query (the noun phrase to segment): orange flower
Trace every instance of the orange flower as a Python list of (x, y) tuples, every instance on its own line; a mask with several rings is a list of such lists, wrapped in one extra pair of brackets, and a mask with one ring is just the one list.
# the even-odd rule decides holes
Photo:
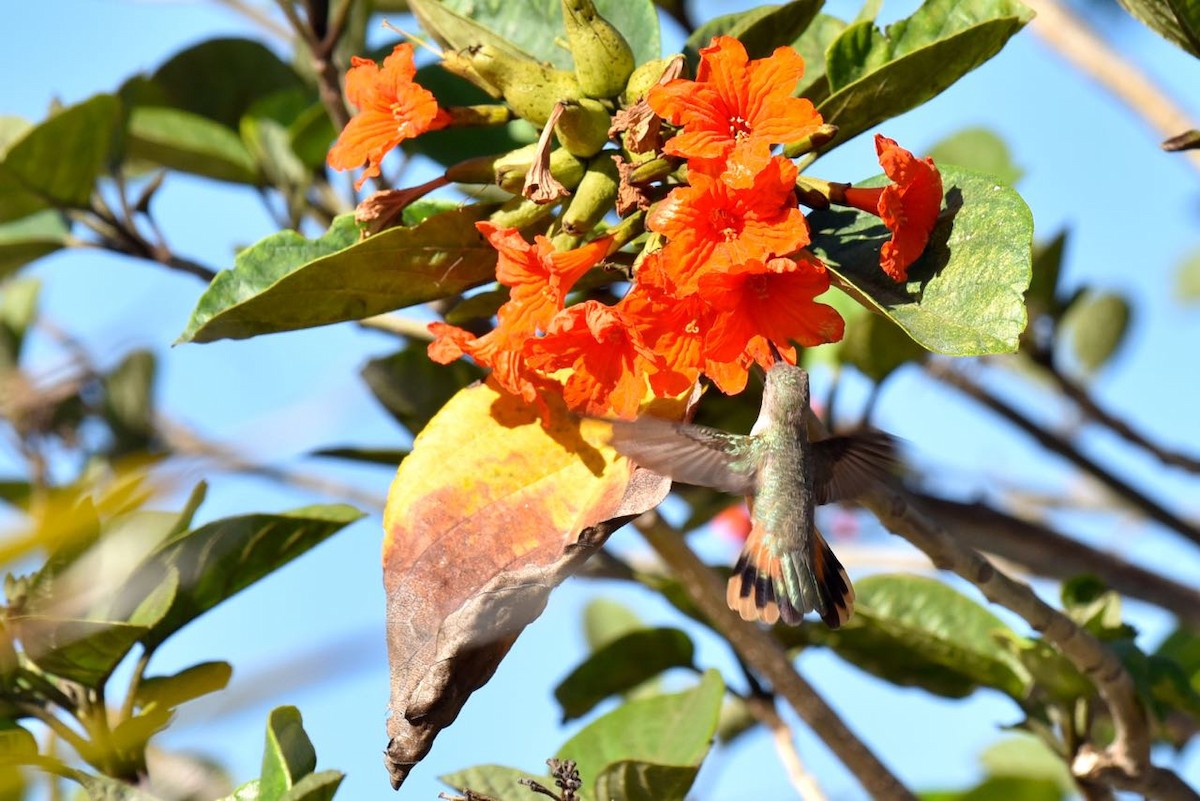
[(566, 368), (573, 368), (561, 390), (569, 408), (579, 413), (594, 416), (634, 417), (645, 392), (646, 381), (636, 367), (640, 359), (657, 366), (661, 361), (642, 341), (636, 330), (618, 309), (590, 300), (561, 311), (551, 322), (544, 337), (527, 340), (524, 350), (526, 365), (547, 375)]
[(372, 60), (353, 56), (345, 85), (346, 98), (360, 110), (347, 124), (327, 156), (327, 165), (336, 170), (354, 169), (366, 162), (367, 166), (354, 185), (359, 190), (367, 179), (380, 175), (380, 165), (385, 155), (403, 141), (417, 136), (427, 131), (443, 128), (451, 121), (450, 115), (438, 107), (434, 95), (413, 81), (416, 71), (411, 44), (401, 43), (384, 59), (382, 69)]
[(754, 344), (756, 358), (767, 343), (754, 343), (755, 337), (762, 337), (783, 350), (791, 339), (806, 347), (841, 340), (845, 323), (834, 308), (813, 300), (829, 288), (830, 282), (824, 264), (807, 253), (798, 260), (779, 258), (769, 260), (753, 259), (731, 272), (706, 274), (700, 281), (700, 294), (716, 312), (705, 342), (706, 357), (720, 363), (736, 358)]
[(647, 227), (669, 239), (663, 251), (663, 268), (673, 282), (676, 294), (694, 292), (701, 272), (722, 271), (753, 258), (762, 260), (795, 252), (809, 243), (809, 230), (803, 214), (797, 207), (793, 191), (797, 168), (789, 159), (778, 157), (768, 160), (749, 187), (736, 188), (720, 178), (701, 172), (689, 172), (690, 186), (677, 188), (647, 217)]
[(566, 295), (579, 277), (606, 256), (612, 239), (603, 237), (571, 251), (558, 252), (547, 238), (538, 235), (533, 245), (528, 244), (516, 229), (499, 227), (488, 221), (479, 221), (475, 226), (498, 252), (497, 281), (511, 288), (510, 298), (497, 312), (497, 325), (492, 331), (480, 337), (455, 326), (440, 322), (430, 323), (429, 330), (436, 337), (428, 348), (429, 357), (438, 363), (447, 364), (465, 355), (471, 357), (479, 366), (491, 367), (498, 383), (510, 392), (531, 402), (536, 401), (538, 382), (523, 361), (522, 349), (527, 340), (546, 330), (555, 314), (563, 309)]
[(791, 47), (780, 47), (769, 57), (750, 61), (742, 43), (732, 37), (718, 36), (709, 46), (700, 50), (701, 58), (696, 80), (677, 79), (652, 87), (645, 99), (656, 114), (684, 129), (664, 145), (664, 153), (688, 158), (727, 162), (731, 181), (740, 186), (748, 186), (770, 158), (770, 146), (796, 141), (814, 132), (823, 122), (810, 101), (791, 96), (804, 71), (804, 59)]
[(942, 178), (931, 158), (919, 159), (892, 140), (876, 134), (875, 143), (880, 163), (887, 177), (895, 182), (885, 187), (870, 189), (850, 188), (845, 191), (845, 204), (879, 216), (892, 234), (891, 240), (883, 245), (880, 256), (881, 268), (896, 282), (906, 281), (908, 268), (924, 251), (939, 214), (943, 195)]
[(659, 254), (655, 253), (643, 261), (637, 282), (616, 307), (637, 331), (640, 338), (660, 359), (661, 364), (654, 364), (644, 359), (639, 360), (638, 369), (647, 373), (652, 390), (657, 397), (675, 396), (687, 390), (697, 380), (704, 365), (702, 351), (705, 331), (712, 312), (697, 294), (676, 298), (652, 280), (643, 280), (648, 268)]

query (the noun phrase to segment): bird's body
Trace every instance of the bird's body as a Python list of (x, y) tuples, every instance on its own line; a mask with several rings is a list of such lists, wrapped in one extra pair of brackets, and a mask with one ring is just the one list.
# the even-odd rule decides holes
[(816, 505), (853, 497), (891, 477), (895, 463), (894, 439), (881, 432), (869, 430), (810, 442), (808, 432), (809, 397), (808, 376), (802, 368), (780, 362), (768, 369), (760, 417), (749, 435), (738, 435), (706, 427), (649, 418), (613, 423), (613, 448), (639, 465), (679, 481), (748, 496), (753, 526), (728, 586), (727, 601), (744, 619), (797, 624), (806, 612), (814, 609), (830, 627), (838, 627), (851, 616), (854, 592), (844, 570), (813, 523)]

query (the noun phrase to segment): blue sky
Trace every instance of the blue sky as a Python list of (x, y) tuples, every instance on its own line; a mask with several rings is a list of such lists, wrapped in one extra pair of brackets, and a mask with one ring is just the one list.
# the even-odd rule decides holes
[[(1069, 225), (1072, 234), (1063, 281), (1069, 288), (1088, 283), (1124, 293), (1136, 306), (1128, 342), (1093, 384), (1097, 397), (1155, 439), (1200, 454), (1200, 426), (1194, 424), (1200, 315), (1173, 300), (1174, 268), (1200, 241), (1197, 175), (1177, 157), (1159, 152), (1155, 136), (1025, 31), (998, 57), (925, 106), (883, 126), (882, 131), (918, 152), (963, 127), (984, 125), (1004, 137), (1025, 174), (1018, 187), (1033, 209), (1040, 239)], [(390, 471), (299, 461), (305, 451), (333, 444), (401, 446), (406, 440), (373, 400), (356, 374), (367, 359), (392, 352), (394, 340), (347, 325), (244, 341), (169, 348), (203, 288), (197, 280), (152, 265), (86, 251), (46, 258), (30, 271), (44, 281), (44, 314), (88, 344), (100, 365), (112, 364), (131, 347), (150, 347), (162, 356), (159, 401), (164, 414), (266, 462), (329, 474), (382, 497), (391, 478)], [(382, 758), (387, 691), (378, 516), (372, 516), (185, 629), (155, 656), (152, 672), (167, 673), (204, 659), (228, 659), (236, 670), (228, 695), (243, 706), (230, 711), (219, 697), (185, 712), (161, 743), (215, 754), (240, 782), (256, 774), (266, 711), (283, 702), (300, 707), (323, 767), (347, 771), (342, 798), (388, 797)], [(72, 103), (113, 88), (135, 71), (150, 71), (180, 49), (213, 36), (256, 34), (238, 15), (209, 2), (62, 1), (10, 4), (10, 39), (0, 51), (0, 112), (40, 120), (52, 99)], [(579, 619), (588, 600), (600, 593), (625, 601), (652, 623), (679, 623), (662, 602), (636, 590), (570, 582), (553, 595), (548, 611), (519, 641), (491, 683), (475, 695), (403, 789), (403, 797), (432, 799), (440, 789), (436, 775), (479, 763), (501, 763), (536, 771), (576, 727), (560, 728), (551, 689), (585, 653)], [(800, 667), (905, 781), (918, 788), (963, 786), (979, 774), (975, 756), (1019, 716), (1006, 700), (984, 693), (957, 704), (881, 685), (826, 653), (802, 657)], [(1046, 459), (1018, 434), (910, 370), (888, 383), (876, 422), (909, 441), (915, 461), (948, 488), (967, 497), (1015, 485), (1028, 490), (1099, 495), (1060, 462)], [(234, 250), (275, 230), (255, 195), (198, 179), (170, 176), (155, 208), (174, 250), (215, 267), (231, 266)], [(1065, 521), (1073, 533), (1189, 582), (1200, 580), (1198, 553), (1156, 526), (1122, 514), (1094, 514)], [(710, 759), (693, 794), (708, 801), (784, 796), (787, 782), (766, 735), (754, 735)], [(1120, 46), (1200, 117), (1200, 64), (1114, 14), (1101, 20)], [(1116, 458), (1121, 473), (1186, 516), (1200, 514), (1194, 482), (1128, 450), (1106, 435), (1082, 432), (1087, 451)], [(260, 479), (220, 476), (195, 468), (213, 484), (201, 518), (309, 504), (313, 497)], [(813, 737), (798, 726), (800, 751), (833, 798), (862, 798), (862, 790)], [(815, 175), (852, 181), (879, 172), (869, 139), (862, 136), (819, 164)], [(1010, 400), (1047, 424), (1071, 419), (1047, 394), (1002, 381)], [(1148, 645), (1164, 635), (1171, 621), (1131, 603)], [(700, 636), (700, 663), (731, 668), (719, 642)], [(908, 547), (870, 527), (855, 545), (886, 546), (902, 556)], [(1180, 764), (1193, 782), (1200, 781), (1200, 753), (1194, 743)], [(634, 533), (622, 532), (616, 543), (635, 558), (645, 552)], [(715, 539), (704, 546), (713, 559), (732, 558), (733, 546)], [(271, 670), (302, 658), (308, 670), (281, 676)], [(680, 38), (668, 22), (663, 36), (668, 53)], [(47, 368), (56, 363), (52, 348), (32, 354)], [(836, 1), (827, 11), (852, 17), (854, 6)], [(887, 6), (882, 18), (890, 21), (911, 9)]]

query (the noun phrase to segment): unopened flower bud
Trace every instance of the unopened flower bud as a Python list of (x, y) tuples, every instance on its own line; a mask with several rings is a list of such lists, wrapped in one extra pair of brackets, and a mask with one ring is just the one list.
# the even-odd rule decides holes
[(618, 194), (619, 178), (617, 166), (608, 154), (600, 153), (589, 163), (586, 171), (561, 219), (562, 229), (564, 233), (574, 236), (581, 236), (591, 230), (614, 206)]
[(493, 46), (485, 44), (459, 51), (468, 58), (471, 68), (486, 81), (498, 88), (505, 102), (516, 115), (539, 127), (545, 125), (557, 101), (580, 99), (582, 92), (574, 74), (544, 65), (529, 59), (515, 57)]
[(607, 109), (600, 102), (591, 99), (563, 102), (562, 111), (555, 127), (555, 132), (562, 146), (570, 153), (581, 158), (590, 158), (600, 151), (609, 140), (609, 129), (613, 120)]
[[(495, 183), (503, 189), (514, 194), (520, 194), (527, 176), (536, 156), (537, 144), (534, 143), (513, 151), (497, 159), (494, 163)], [(568, 189), (572, 189), (578, 185), (583, 176), (585, 167), (584, 163), (562, 148), (556, 148), (550, 153), (549, 162), (550, 171), (554, 178)]]
[(592, 0), (562, 0), (564, 23), (579, 85), (587, 96), (597, 98), (614, 98), (623, 91), (635, 67), (635, 59), (631, 47), (620, 31), (598, 13)]

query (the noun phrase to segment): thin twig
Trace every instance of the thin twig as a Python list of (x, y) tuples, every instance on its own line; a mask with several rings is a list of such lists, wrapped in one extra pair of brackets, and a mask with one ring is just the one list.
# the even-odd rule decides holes
[(1061, 612), (1042, 601), (1028, 585), (1013, 580), (976, 551), (960, 544), (959, 539), (919, 510), (903, 492), (882, 486), (862, 500), (888, 529), (925, 551), (939, 568), (949, 570), (977, 586), (986, 598), (1020, 615), (1094, 684), (1111, 715), (1115, 734), (1112, 744), (1102, 752), (1097, 752), (1092, 763), (1103, 766), (1103, 771), (1085, 772), (1078, 759), (1073, 767), (1075, 774), (1086, 780), (1118, 775), (1122, 789), (1132, 789), (1166, 801), (1200, 801), (1200, 797), (1181, 782), (1172, 780), (1173, 774), (1150, 763), (1150, 732), (1145, 711), (1137, 696), (1133, 681), (1115, 654)]
[(1081, 453), (1070, 441), (1038, 425), (1006, 402), (991, 394), (961, 371), (935, 359), (924, 366), (927, 372), (944, 383), (958, 389), (1030, 435), (1043, 447), (1062, 456), (1093, 476), (1115, 493), (1150, 518), (1174, 530), (1193, 543), (1200, 545), (1200, 530), (1132, 486), (1095, 461)]
[(218, 3), (227, 7), (240, 14), (259, 26), (270, 35), (281, 40), (287, 40), (291, 36), (288, 28), (282, 25), (261, 10), (243, 0), (214, 0)]
[(375, 330), (407, 338), (423, 341), (431, 341), (435, 338), (429, 331), (426, 323), (391, 313), (364, 318), (358, 321), (358, 325), (364, 328)]
[(913, 494), (921, 508), (943, 526), (954, 531), (964, 545), (1018, 564), (1037, 575), (1057, 579), (1065, 579), (1084, 573), (1096, 574), (1109, 587), (1123, 595), (1147, 601), (1170, 611), (1182, 621), (1200, 626), (1200, 589), (1180, 583), (1071, 538), (1044, 525), (1014, 517), (981, 502), (965, 503), (923, 494)]
[(777, 694), (785, 699), (858, 779), (871, 796), (878, 799), (905, 799), (911, 801), (916, 798), (846, 725), (837, 714), (797, 672), (782, 645), (766, 631), (742, 619), (725, 605), (724, 589), (715, 573), (694, 554), (682, 536), (655, 515), (647, 514), (638, 519), (637, 526), (647, 541), (669, 567), (697, 606), (707, 617), (714, 628), (724, 636), (745, 662), (769, 681)]
[(1200, 460), (1189, 455), (1169, 450), (1151, 441), (1123, 419), (1102, 408), (1093, 398), (1089, 392), (1061, 372), (1054, 364), (1050, 353), (1037, 352), (1030, 357), (1033, 363), (1042, 368), (1043, 374), (1050, 378), (1061, 392), (1078, 406), (1083, 414), (1092, 421), (1108, 428), (1128, 442), (1145, 450), (1165, 465), (1178, 468), (1200, 475)]
[(89, 762), (94, 754), (94, 750), (89, 742), (80, 734), (68, 726), (60, 719), (35, 703), (19, 699), (11, 700), (11, 704), (21, 713), (38, 720), (49, 728), (61, 739), (66, 742), (84, 759)]
[[(1037, 15), (1030, 26), (1047, 44), (1140, 117), (1164, 140), (1197, 127), (1184, 109), (1171, 98), (1138, 67), (1097, 35), (1085, 21), (1056, 0), (1025, 0)], [(1193, 167), (1200, 171), (1200, 149), (1182, 152)]]
[(807, 769), (795, 745), (795, 734), (778, 713), (773, 698), (754, 695), (743, 698), (752, 715), (764, 725), (771, 734), (780, 760), (794, 789), (804, 801), (825, 801), (826, 795), (811, 773)]
[(146, 670), (155, 648), (143, 645), (141, 653), (136, 663), (122, 707), (119, 722), (123, 722), (132, 718), (137, 694)]

